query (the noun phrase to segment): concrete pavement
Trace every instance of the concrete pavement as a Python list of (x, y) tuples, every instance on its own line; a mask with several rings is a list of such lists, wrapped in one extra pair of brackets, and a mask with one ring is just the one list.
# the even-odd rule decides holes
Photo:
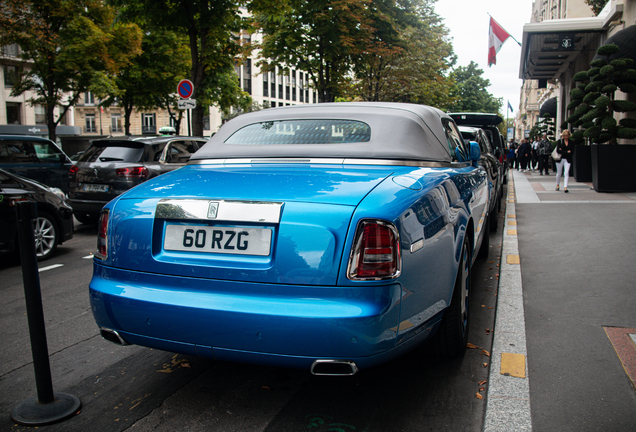
[(509, 176), (509, 191), (502, 249), (502, 263), (486, 417), (484, 427), (486, 431), (531, 430), (587, 431), (592, 430), (615, 431), (636, 430), (636, 289), (633, 282), (633, 256), (636, 249), (636, 193), (611, 194), (595, 192), (591, 183), (579, 183), (570, 178), (569, 193), (563, 193), (563, 178), (560, 191), (555, 191), (555, 174), (541, 176), (537, 171), (522, 173), (512, 169)]

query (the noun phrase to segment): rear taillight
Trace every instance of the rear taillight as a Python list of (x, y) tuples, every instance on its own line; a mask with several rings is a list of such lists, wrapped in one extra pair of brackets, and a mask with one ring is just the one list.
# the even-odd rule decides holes
[(108, 255), (108, 232), (109, 210), (105, 209), (101, 212), (98, 224), (97, 243), (97, 250), (95, 254), (95, 257), (102, 260), (106, 259)]
[(144, 179), (148, 178), (149, 170), (145, 167), (128, 167), (126, 168), (120, 168), (116, 169), (116, 174), (118, 177), (131, 178), (140, 178)]
[(76, 165), (72, 165), (69, 170), (69, 178), (73, 180), (74, 180), (76, 175), (79, 170), (79, 169)]
[(398, 232), (394, 225), (388, 222), (376, 220), (363, 220), (358, 225), (353, 247), (349, 261), (347, 275), (350, 280), (376, 280), (396, 278), (401, 274), (401, 263)]

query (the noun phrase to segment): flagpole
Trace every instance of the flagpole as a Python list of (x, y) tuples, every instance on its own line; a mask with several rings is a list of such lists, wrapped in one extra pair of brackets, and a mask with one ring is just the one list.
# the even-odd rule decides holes
[[(509, 37), (513, 39), (516, 43), (517, 42), (520, 47), (523, 45), (518, 41), (509, 33), (508, 32)], [(503, 29), (503, 25), (502, 27), (487, 11), (487, 13), (489, 16), (494, 21)]]
[(507, 101), (506, 114), (506, 123), (505, 127), (506, 131), (506, 140), (510, 139), (509, 138), (508, 135), (509, 113), (510, 109), (509, 111), (510, 104), (508, 99)]

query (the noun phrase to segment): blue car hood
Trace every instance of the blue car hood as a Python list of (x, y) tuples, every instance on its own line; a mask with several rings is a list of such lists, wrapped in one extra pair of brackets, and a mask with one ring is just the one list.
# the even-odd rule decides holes
[[(130, 190), (111, 203), (112, 213), (109, 258), (102, 264), (124, 269), (177, 276), (249, 282), (335, 286), (341, 263), (349, 258), (344, 246), (355, 209), (367, 195), (393, 173), (392, 167), (358, 167), (294, 165), (282, 165), (246, 166), (192, 165), (155, 178)], [(251, 256), (209, 252), (207, 245), (200, 250), (191, 252), (168, 250), (166, 240), (172, 231), (169, 225), (186, 225), (196, 233), (202, 227), (219, 230), (253, 228), (264, 228), (272, 231), (271, 253), (267, 256)], [(174, 220), (156, 217), (157, 204), (164, 199), (173, 200), (212, 200), (283, 203), (279, 223), (265, 224), (208, 220)], [(180, 234), (172, 237), (179, 243), (184, 242)]]

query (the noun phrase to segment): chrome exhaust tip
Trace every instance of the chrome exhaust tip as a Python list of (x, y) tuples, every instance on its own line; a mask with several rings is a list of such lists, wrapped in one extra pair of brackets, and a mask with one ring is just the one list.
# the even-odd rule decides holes
[(108, 328), (100, 327), (100, 334), (102, 338), (118, 345), (126, 346), (131, 344), (125, 341), (117, 331)]
[(357, 373), (359, 370), (355, 362), (345, 360), (323, 359), (314, 361), (311, 367), (311, 374), (319, 376), (351, 376)]

